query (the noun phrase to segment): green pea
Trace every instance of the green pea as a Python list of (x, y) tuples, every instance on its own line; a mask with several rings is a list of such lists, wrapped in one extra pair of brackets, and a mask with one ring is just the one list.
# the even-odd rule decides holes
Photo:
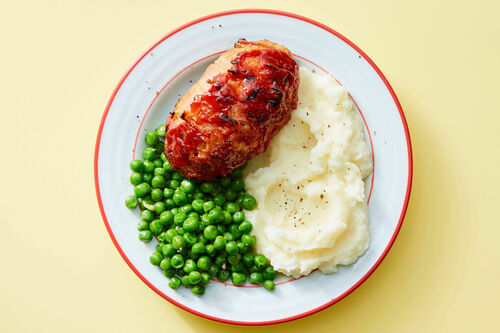
[(227, 229), (226, 225), (221, 224), (217, 224), (217, 229), (219, 234), (221, 234), (221, 235), (227, 231)]
[(176, 191), (173, 196), (173, 199), (176, 204), (180, 206), (181, 205), (183, 205), (187, 203), (187, 198), (185, 193), (181, 191)]
[(151, 199), (154, 201), (161, 201), (163, 198), (163, 191), (160, 189), (156, 188), (151, 190)]
[(246, 245), (240, 241), (237, 241), (238, 252), (242, 254), (246, 253), (248, 249)]
[(209, 240), (214, 240), (217, 236), (218, 232), (216, 227), (212, 225), (208, 225), (203, 231), (203, 235)]
[(226, 244), (226, 242), (223, 236), (219, 235), (215, 238), (213, 245), (218, 250), (225, 248)]
[(207, 183), (205, 182), (200, 185), (200, 190), (205, 193), (209, 193), (212, 192), (213, 188), (213, 184), (211, 183)]
[(143, 150), (142, 155), (145, 160), (149, 160), (151, 161), (155, 158), (156, 152), (157, 151), (153, 148), (151, 147), (147, 147)]
[(188, 275), (186, 275), (181, 278), (182, 285), (187, 288), (191, 286), (191, 282)]
[(193, 198), (196, 199), (202, 199), (206, 196), (201, 192), (196, 192), (193, 194)]
[[(156, 175), (156, 172), (162, 172), (164, 173), (162, 169), (164, 168), (162, 168), (163, 164), (163, 161), (159, 158), (157, 158), (153, 160), (154, 166), (155, 164), (155, 169), (153, 170), (157, 171), (153, 173)], [(159, 169), (158, 170), (158, 171), (155, 170)]]
[(223, 282), (227, 281), (230, 277), (230, 273), (228, 271), (224, 270), (219, 270), (216, 275), (218, 280)]
[(198, 259), (197, 266), (200, 270), (206, 271), (210, 268), (211, 262), (211, 261), (210, 257), (205, 255), (206, 256), (202, 256)]
[(174, 236), (178, 235), (177, 230), (173, 229), (170, 229), (165, 232), (165, 238), (167, 242), (171, 243)]
[(182, 213), (189, 214), (192, 210), (192, 206), (190, 204), (186, 204), (184, 205), (178, 209), (180, 210), (178, 211), (184, 212)]
[(154, 170), (153, 174), (156, 176), (157, 175), (165, 176), (165, 171), (164, 169), (160, 167), (156, 167)]
[(168, 160), (166, 161), (164, 161), (163, 166), (163, 167), (166, 171), (167, 172), (172, 172), (173, 170), (173, 168)]
[(276, 276), (276, 271), (275, 271), (273, 266), (269, 265), (264, 269), (264, 270), (262, 274), (264, 279), (269, 280), (274, 280)]
[(204, 212), (208, 212), (214, 208), (215, 207), (215, 203), (212, 201), (207, 201), (203, 203), (203, 210)]
[(253, 264), (249, 269), (250, 274), (251, 273), (256, 272), (262, 272), (263, 269), (259, 268)]
[(145, 230), (149, 230), (149, 223), (145, 221), (141, 220), (138, 224), (137, 229), (140, 231)]
[(156, 131), (159, 137), (164, 138), (166, 134), (166, 129), (165, 125), (161, 125), (157, 127)]
[(232, 223), (232, 217), (231, 213), (230, 213), (227, 211), (223, 211), (223, 219), (222, 223), (225, 225), (228, 225)]
[(192, 252), (197, 254), (201, 254), (206, 252), (206, 248), (204, 243), (200, 242), (196, 242), (198, 243), (193, 244), (192, 248)]
[(240, 263), (242, 258), (242, 256), (238, 253), (230, 255), (227, 258), (228, 262), (232, 265), (236, 265)]
[(174, 215), (174, 220), (173, 220), (175, 225), (179, 226), (183, 225), (183, 222), (187, 219), (187, 215), (184, 213), (180, 212)]
[(173, 256), (176, 252), (176, 250), (173, 246), (172, 244), (164, 244), (162, 248), (162, 252), (165, 256), (169, 257)]
[(191, 232), (197, 231), (199, 222), (196, 220), (190, 217), (188, 217), (183, 223), (183, 227), (186, 231)]
[(225, 188), (225, 187), (229, 187), (231, 185), (232, 181), (229, 177), (224, 177), (220, 179), (220, 182), (221, 186)]
[(231, 185), (231, 189), (236, 192), (239, 192), (244, 190), (244, 184), (243, 180), (239, 179), (235, 179)]
[(172, 238), (172, 243), (173, 247), (177, 250), (186, 246), (186, 242), (182, 236), (181, 235), (177, 235)]
[(155, 248), (157, 252), (163, 253), (162, 252), (162, 248), (163, 244), (157, 244)]
[(204, 245), (206, 246), (206, 250), (207, 254), (211, 256), (215, 255), (216, 251), (215, 247), (211, 244), (206, 244), (208, 245)]
[(264, 282), (264, 286), (267, 290), (271, 291), (275, 289), (275, 283), (273, 281), (269, 280), (265, 280)]
[(234, 181), (234, 179), (238, 179), (242, 178), (243, 174), (243, 170), (246, 165), (244, 165), (234, 170), (230, 175), (230, 176)]
[(144, 170), (144, 166), (143, 161), (139, 160), (132, 160), (130, 163), (130, 167), (132, 171), (138, 172), (142, 172)]
[(196, 212), (191, 212), (188, 214), (188, 218), (195, 219), (193, 220), (199, 221), (200, 219), (200, 217), (198, 213)]
[(200, 218), (204, 226), (210, 225), (211, 224), (209, 219), (208, 218), (208, 213), (207, 215), (206, 213), (202, 215), (201, 218)]
[(188, 276), (190, 280), (191, 284), (197, 284), (201, 282), (201, 273), (197, 271), (193, 271), (189, 273)]
[(241, 236), (241, 240), (244, 245), (250, 248), (256, 245), (256, 239), (255, 237), (248, 234), (244, 234)]
[(156, 266), (159, 266), (163, 258), (162, 254), (158, 252), (154, 252), (150, 257), (150, 263)]
[(171, 198), (175, 192), (170, 187), (169, 189), (168, 187), (163, 190), (163, 196), (166, 198)]
[(155, 220), (151, 222), (149, 226), (150, 231), (155, 235), (159, 235), (162, 232), (163, 226), (160, 222), (159, 220)]
[(132, 172), (130, 176), (130, 183), (133, 185), (139, 185), (142, 181), (142, 175), (140, 173), (136, 172)]
[(252, 196), (247, 194), (248, 195), (244, 195), (242, 200), (241, 203), (242, 208), (246, 210), (253, 210), (257, 207), (257, 203), (256, 199)]
[(225, 232), (223, 235), (223, 236), (227, 243), (228, 242), (233, 241), (235, 239), (233, 235), (229, 232)]
[(165, 179), (164, 177), (160, 175), (157, 175), (153, 177), (151, 181), (151, 186), (152, 184), (153, 188), (164, 188), (165, 186)]
[(247, 278), (245, 274), (237, 272), (233, 272), (231, 276), (232, 276), (232, 283), (235, 285), (241, 285), (245, 283), (246, 279)]
[(154, 205), (153, 204), (155, 213), (159, 215), (165, 211), (166, 209), (165, 203), (161, 201), (157, 201)]
[(215, 195), (213, 200), (215, 204), (219, 206), (223, 206), (225, 204), (226, 200), (225, 196), (221, 193), (219, 193)]
[(197, 241), (197, 237), (191, 233), (187, 232), (183, 235), (184, 240), (185, 240), (187, 245), (190, 247), (196, 243)]
[(231, 271), (236, 272), (243, 272), (245, 268), (242, 262), (237, 263), (239, 264), (231, 265)]
[(230, 241), (226, 243), (225, 248), (227, 253), (230, 254), (236, 254), (238, 251), (237, 245), (235, 241)]
[(146, 160), (143, 163), (143, 172), (148, 173), (152, 173), (154, 171), (155, 167), (154, 163), (152, 161)]
[(247, 267), (251, 267), (254, 263), (254, 255), (251, 253), (245, 253), (242, 257), (242, 261), (245, 266)]
[(193, 193), (194, 189), (195, 189), (195, 185), (194, 184), (191, 180), (186, 179), (182, 181), (180, 187), (181, 185), (181, 189), (185, 192), (183, 193)]
[(185, 234), (185, 230), (181, 227), (177, 229), (177, 233), (180, 235), (184, 235)]
[(161, 155), (160, 153), (160, 158), (163, 162), (167, 161), (167, 159), (164, 153), (162, 153)]
[(152, 201), (150, 196), (149, 195), (147, 196), (141, 200), (140, 205), (141, 209), (144, 210), (148, 210), (153, 211), (154, 209), (153, 204), (154, 206), (154, 201)]
[(170, 259), (166, 258), (164, 258), (160, 263), (160, 268), (164, 270), (170, 269), (171, 267)]
[(139, 232), (139, 239), (142, 241), (147, 242), (151, 241), (153, 237), (153, 233), (149, 230), (144, 230)]
[(232, 217), (233, 217), (233, 222), (238, 224), (244, 221), (245, 220), (245, 216), (243, 212), (241, 211), (237, 211), (239, 212), (235, 212)]
[(215, 266), (216, 265), (220, 268), (222, 268), (225, 263), (226, 265), (226, 257), (223, 255), (217, 255), (214, 262), (215, 262)]
[(170, 259), (172, 267), (176, 268), (177, 269), (183, 267), (184, 263), (184, 259), (181, 254), (176, 254), (174, 255), (173, 255), (171, 259)]
[(154, 219), (154, 213), (148, 210), (143, 210), (141, 213), (141, 219), (145, 221), (150, 222)]
[(173, 276), (170, 280), (169, 285), (170, 288), (174, 289), (178, 289), (180, 287), (181, 283), (181, 279), (180, 279), (177, 277)]
[(159, 136), (157, 132), (155, 131), (151, 131), (147, 133), (145, 137), (145, 140), (148, 145), (152, 146), (156, 145), (159, 141)]
[(231, 189), (227, 189), (224, 193), (225, 196), (228, 201), (232, 201), (236, 199), (237, 197), (237, 193)]
[(174, 268), (169, 268), (171, 269), (164, 270), (163, 272), (166, 277), (170, 279), (173, 279), (171, 278), (175, 277), (176, 271)]
[(131, 195), (127, 197), (125, 201), (125, 204), (127, 208), (132, 209), (136, 208), (138, 204), (138, 200), (135, 196)]
[(259, 284), (263, 283), (263, 275), (261, 273), (255, 272), (250, 274), (249, 281), (253, 284)]
[(254, 262), (257, 267), (262, 269), (266, 267), (268, 263), (268, 259), (263, 255), (262, 255), (259, 254), (254, 257)]
[(187, 259), (184, 265), (183, 269), (188, 275), (191, 272), (196, 270), (197, 268), (196, 263), (191, 259)]
[(174, 199), (169, 198), (165, 200), (165, 205), (167, 209), (171, 209), (175, 208), (176, 205), (174, 201), (172, 200)]
[(253, 230), (253, 226), (251, 222), (247, 221), (243, 221), (238, 227), (239, 231), (242, 233), (249, 233)]
[(226, 204), (226, 209), (229, 213), (233, 214), (241, 210), (238, 204), (233, 202), (230, 202)]
[(178, 181), (179, 180), (173, 179), (168, 182), (168, 187), (174, 190), (178, 188), (180, 186), (180, 182)]
[(171, 211), (163, 211), (160, 215), (159, 219), (160, 223), (166, 226), (170, 226), (172, 224), (174, 217), (174, 216)]
[(201, 275), (201, 280), (199, 284), (202, 286), (206, 286), (210, 281), (210, 275), (208, 273), (204, 272), (202, 272)]
[(181, 176), (178, 172), (175, 172), (172, 174), (172, 178), (176, 180), (179, 180), (180, 181), (184, 179), (185, 178)]
[(179, 213), (179, 211), (177, 207), (175, 207), (171, 209), (172, 214), (174, 214), (174, 216)]
[(181, 278), (186, 275), (188, 274), (185, 272), (184, 271), (182, 268), (180, 268), (176, 270), (176, 275), (180, 277)]
[(192, 289), (192, 293), (198, 296), (202, 296), (205, 292), (205, 288), (203, 286), (199, 285), (194, 285)]
[(241, 194), (240, 194), (236, 200), (235, 202), (241, 207), (242, 207), (241, 204), (244, 196)]
[(241, 232), (239, 230), (238, 225), (234, 224), (230, 224), (232, 225), (229, 225), (228, 230), (234, 237), (234, 239), (239, 239), (241, 235)]
[(150, 173), (146, 173), (144, 174), (143, 175), (143, 181), (149, 184), (150, 184), (154, 176), (152, 176), (154, 175)]
[(199, 213), (203, 213), (203, 207), (204, 201), (201, 199), (194, 199), (191, 204), (194, 211), (198, 212)]
[[(198, 238), (201, 243), (206, 244), (209, 242), (207, 238), (202, 234), (201, 235), (200, 233)], [(203, 229), (200, 230), (199, 228), (199, 231), (202, 231)], [(201, 222), (200, 225), (201, 227)]]
[(224, 218), (224, 216), (221, 210), (213, 209), (212, 210), (208, 212), (208, 219), (212, 224), (222, 222)]
[(134, 195), (138, 198), (142, 198), (146, 196), (151, 190), (151, 186), (147, 183), (141, 183), (134, 188)]
[(211, 264), (209, 269), (207, 273), (211, 276), (216, 276), (216, 275), (219, 270), (219, 266), (218, 268), (215, 264)]

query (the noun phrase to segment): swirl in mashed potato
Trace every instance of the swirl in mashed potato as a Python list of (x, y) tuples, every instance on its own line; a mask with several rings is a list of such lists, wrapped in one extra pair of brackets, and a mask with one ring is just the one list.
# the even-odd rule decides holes
[(345, 90), (332, 77), (314, 72), (302, 66), (300, 70), (299, 104), (288, 123), (272, 140), (266, 152), (252, 159), (245, 171), (245, 182), (248, 192), (255, 196), (259, 205), (257, 209), (246, 214), (253, 224), (258, 241), (256, 247), (257, 252), (266, 255), (277, 270), (287, 275), (297, 277), (308, 274), (317, 267), (323, 274), (337, 271), (337, 265), (351, 264), (368, 249), (369, 239), (367, 207), (363, 180), (371, 173), (372, 167), (370, 151), (365, 137), (361, 118)]

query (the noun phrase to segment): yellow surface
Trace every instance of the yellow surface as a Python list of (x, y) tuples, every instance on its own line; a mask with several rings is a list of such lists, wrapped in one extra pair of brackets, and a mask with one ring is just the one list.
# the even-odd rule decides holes
[[(236, 1), (2, 1), (0, 5), (0, 136), (2, 143), (0, 206), (0, 332), (228, 332), (253, 330), (211, 322), (178, 309), (154, 293), (135, 276), (118, 254), (104, 228), (94, 195), (93, 164), (94, 142), (102, 113), (109, 97), (122, 75), (141, 53), (167, 32), (185, 22), (209, 13), (234, 8)], [(500, 26), (498, 1), (427, 0), (413, 1), (255, 1), (241, 6), (268, 7), (295, 12), (312, 18), (331, 26), (359, 45), (381, 68), (398, 94), (408, 120), (413, 140), (415, 168), (412, 198), (403, 228), (392, 250), (374, 275), (345, 300), (322, 312), (294, 322), (257, 329), (263, 332), (437, 332), (499, 331), (498, 304), (500, 297), (500, 221), (498, 217), (500, 145)]]

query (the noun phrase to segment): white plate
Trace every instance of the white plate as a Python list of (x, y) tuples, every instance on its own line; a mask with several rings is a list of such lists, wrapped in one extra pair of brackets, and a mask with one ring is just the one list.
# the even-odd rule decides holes
[[(370, 59), (354, 44), (330, 28), (309, 19), (293, 14), (267, 10), (238, 10), (210, 15), (184, 25), (165, 36), (142, 56), (123, 77), (110, 99), (100, 125), (95, 151), (95, 183), (99, 205), (107, 229), (116, 247), (131, 269), (154, 291), (177, 306), (203, 317), (227, 323), (252, 325), (278, 323), (303, 317), (330, 306), (352, 292), (372, 273), (383, 259), (393, 243), (402, 224), (410, 193), (412, 173), (412, 159), (409, 133), (400, 104), (385, 77)], [(249, 40), (266, 39), (283, 44), (293, 52), (299, 63), (327, 71), (347, 88), (365, 119), (374, 155), (373, 183), (368, 181), (367, 191), (372, 187), (369, 205), (370, 245), (366, 253), (354, 264), (340, 268), (336, 274), (324, 275), (317, 272), (301, 279), (290, 281), (282, 279), (273, 293), (260, 288), (245, 288), (219, 283), (210, 283), (203, 298), (195, 296), (185, 287), (175, 291), (168, 287), (168, 280), (159, 269), (149, 263), (149, 257), (156, 245), (155, 240), (146, 245), (138, 240), (137, 224), (139, 220), (138, 210), (131, 211), (124, 206), (124, 200), (133, 191), (129, 181), (129, 161), (134, 157), (136, 145), (139, 153), (144, 147), (144, 133), (163, 123), (179, 98), (201, 75), (208, 64), (214, 61), (218, 54), (231, 47), (241, 36)]]

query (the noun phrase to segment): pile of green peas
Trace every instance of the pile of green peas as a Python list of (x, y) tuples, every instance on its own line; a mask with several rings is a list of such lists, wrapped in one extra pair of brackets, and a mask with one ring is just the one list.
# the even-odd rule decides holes
[(150, 242), (155, 235), (159, 243), (150, 258), (151, 264), (158, 266), (169, 279), (169, 286), (177, 290), (181, 285), (191, 289), (194, 295), (203, 295), (207, 284), (213, 276), (220, 281), (226, 281), (231, 278), (233, 284), (242, 285), (248, 280), (253, 284), (261, 284), (270, 291), (275, 288), (274, 280), (276, 273), (266, 256), (252, 253), (257, 239), (249, 233), (253, 230), (252, 223), (245, 219), (244, 210), (254, 210), (257, 205), (256, 199), (245, 192), (245, 187), (242, 177), (243, 166), (233, 171), (229, 176), (215, 179), (212, 183), (186, 178), (175, 172), (164, 154), (165, 125), (160, 125), (157, 129), (146, 134), (145, 139), (148, 146), (142, 152), (143, 160), (136, 159), (130, 162), (131, 173), (129, 182), (135, 186), (133, 195), (126, 198), (125, 205), (132, 210), (139, 206), (141, 210), (141, 220), (138, 225), (139, 239), (144, 242)]

